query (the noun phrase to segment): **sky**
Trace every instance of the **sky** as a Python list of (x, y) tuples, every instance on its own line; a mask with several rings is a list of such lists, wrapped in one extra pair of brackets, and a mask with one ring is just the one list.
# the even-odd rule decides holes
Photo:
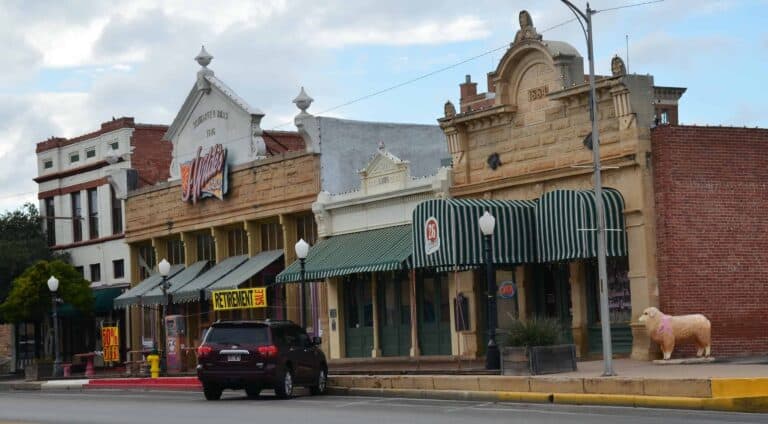
[[(202, 45), (215, 57), (209, 68), (251, 105), (264, 111), (263, 129), (295, 130), (291, 120), (298, 111), (291, 102), (303, 85), (314, 100), (309, 113), (363, 120), (435, 124), (447, 99), (458, 105), (459, 85), (468, 73), (481, 91), (486, 91), (486, 73), (493, 71), (519, 27), (518, 12), (526, 8), (544, 39), (569, 42), (586, 58), (586, 42), (577, 21), (559, 25), (574, 17), (560, 0), (439, 0), (390, 0), (386, 1), (300, 0), (122, 0), (119, 7), (102, 0), (0, 0), (0, 199), (0, 212), (16, 209), (26, 201), (37, 203), (35, 144), (52, 136), (73, 137), (99, 129), (100, 123), (121, 116), (132, 116), (140, 123), (170, 124), (194, 81), (199, 66), (193, 60)], [(688, 87), (680, 103), (681, 124), (768, 127), (768, 24), (768, 0), (672, 0), (626, 8), (605, 10), (650, 0), (592, 0), (591, 7), (601, 12), (593, 16), (596, 73), (610, 74), (610, 59), (617, 54), (624, 58), (630, 73), (654, 75), (656, 85)], [(419, 80), (343, 107), (339, 105), (414, 79)], [(424, 78), (418, 78), (444, 68), (451, 68)]]

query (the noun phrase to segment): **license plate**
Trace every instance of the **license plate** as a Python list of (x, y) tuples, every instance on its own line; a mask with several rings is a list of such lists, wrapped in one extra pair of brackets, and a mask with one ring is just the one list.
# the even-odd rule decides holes
[(240, 361), (241, 356), (239, 355), (228, 355), (227, 360), (229, 362), (235, 362)]

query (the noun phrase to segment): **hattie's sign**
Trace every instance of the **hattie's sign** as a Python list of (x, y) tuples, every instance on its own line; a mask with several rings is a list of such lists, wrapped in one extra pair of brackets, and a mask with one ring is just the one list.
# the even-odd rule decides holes
[(202, 147), (198, 147), (196, 157), (191, 161), (181, 164), (180, 168), (182, 192), (182, 200), (194, 203), (199, 199), (207, 197), (215, 197), (222, 200), (228, 189), (227, 184), (226, 149), (220, 144), (216, 144), (210, 148), (207, 154), (201, 157)]

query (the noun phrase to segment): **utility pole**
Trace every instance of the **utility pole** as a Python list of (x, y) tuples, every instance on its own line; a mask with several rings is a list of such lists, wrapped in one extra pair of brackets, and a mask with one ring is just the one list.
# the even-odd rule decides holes
[(586, 13), (582, 12), (568, 0), (561, 0), (576, 16), (581, 26), (585, 36), (588, 48), (591, 118), (592, 128), (591, 136), (594, 166), (594, 190), (597, 219), (597, 253), (599, 286), (600, 312), (604, 369), (603, 376), (611, 376), (616, 375), (613, 369), (610, 321), (607, 294), (606, 236), (605, 225), (605, 214), (603, 206), (599, 138), (594, 66), (593, 36), (592, 25), (592, 16), (598, 12), (591, 9), (588, 2), (586, 8)]

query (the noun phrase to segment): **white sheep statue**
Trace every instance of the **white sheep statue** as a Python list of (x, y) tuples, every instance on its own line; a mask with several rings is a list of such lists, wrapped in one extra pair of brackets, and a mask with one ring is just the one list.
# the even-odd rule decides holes
[(670, 359), (676, 343), (693, 340), (697, 346), (697, 357), (710, 356), (711, 340), (711, 323), (703, 314), (697, 314), (674, 316), (665, 314), (655, 307), (645, 308), (638, 321), (644, 323), (651, 340), (659, 344), (663, 353), (664, 360)]

